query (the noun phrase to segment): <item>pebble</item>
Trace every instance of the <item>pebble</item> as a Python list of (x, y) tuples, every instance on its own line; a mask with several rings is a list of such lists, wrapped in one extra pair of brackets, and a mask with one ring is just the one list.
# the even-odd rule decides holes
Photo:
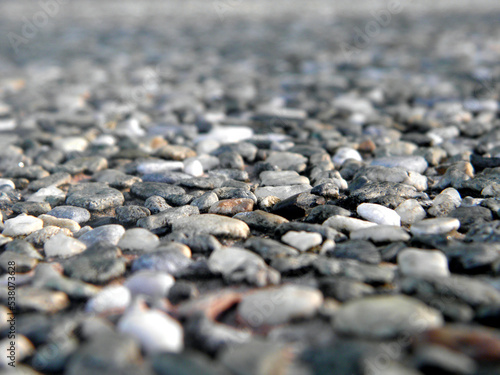
[(67, 205), (80, 207), (92, 211), (102, 211), (114, 207), (121, 206), (124, 202), (124, 195), (118, 190), (100, 185), (100, 183), (96, 183), (95, 185), (91, 184), (76, 185), (77, 187), (70, 188), (66, 201)]
[(344, 231), (351, 232), (371, 227), (377, 225), (376, 223), (372, 222), (344, 216), (340, 215), (333, 215), (323, 223), (323, 226), (332, 228), (339, 231)]
[(175, 194), (184, 194), (185, 192), (183, 188), (165, 183), (159, 182), (137, 182), (131, 186), (130, 191), (134, 194), (140, 198), (145, 199), (154, 196), (159, 196), (165, 199), (170, 195)]
[(382, 166), (390, 168), (396, 167), (400, 167), (408, 171), (413, 171), (421, 174), (424, 173), (428, 166), (427, 161), (423, 157), (419, 156), (393, 156), (389, 157), (383, 157), (374, 159), (371, 163), (371, 165), (378, 166)]
[(403, 241), (404, 242), (410, 240), (410, 234), (405, 231), (405, 230), (398, 226), (384, 225), (378, 225), (367, 228), (361, 229), (354, 231), (350, 232), (350, 239), (368, 240), (378, 244), (378, 243), (393, 242)]
[(172, 223), (172, 231), (179, 231), (194, 235), (208, 234), (220, 238), (245, 239), (250, 235), (250, 229), (247, 224), (240, 220), (235, 219), (213, 214), (203, 214), (180, 218)]
[(150, 252), (159, 246), (160, 242), (158, 236), (150, 232), (149, 230), (141, 228), (133, 228), (125, 231), (125, 233), (120, 239), (117, 245), (120, 248), (124, 251), (141, 252)]
[(140, 271), (135, 273), (126, 280), (123, 285), (128, 288), (133, 295), (144, 295), (156, 298), (162, 298), (167, 296), (175, 281), (171, 275), (165, 273), (148, 271)]
[(439, 311), (429, 307), (418, 300), (404, 296), (371, 296), (347, 302), (341, 306), (335, 316), (334, 323), (334, 329), (340, 334), (357, 337), (361, 337), (375, 339), (387, 339), (394, 338), (399, 335), (420, 333), (429, 329), (441, 327), (443, 324), (443, 318)]
[(232, 217), (236, 219), (240, 220), (246, 223), (251, 229), (264, 232), (265, 233), (271, 233), (281, 224), (286, 223), (289, 221), (281, 216), (270, 213), (260, 210), (256, 210), (249, 212), (242, 212), (237, 214)]
[(400, 216), (402, 224), (406, 225), (410, 225), (416, 222), (423, 220), (426, 216), (426, 212), (417, 200), (413, 199), (409, 199), (404, 201), (399, 205), (395, 209), (396, 213)]
[(363, 161), (361, 156), (358, 151), (348, 147), (340, 147), (335, 153), (332, 158), (333, 163), (336, 165), (341, 166), (343, 165), (346, 160), (352, 159), (358, 161)]
[(213, 252), (208, 259), (208, 264), (210, 271), (216, 274), (222, 274), (227, 281), (235, 283), (245, 281), (253, 285), (262, 286), (279, 283), (280, 279), (279, 273), (266, 265), (264, 261), (261, 257), (254, 253), (245, 249), (237, 248), (222, 248)]
[(413, 235), (434, 235), (445, 234), (453, 231), (459, 229), (460, 225), (459, 219), (451, 218), (436, 218), (434, 219), (425, 219), (418, 222), (412, 224), (410, 230)]
[(272, 152), (270, 156), (266, 160), (266, 162), (272, 165), (275, 165), (282, 170), (289, 170), (299, 172), (303, 172), (306, 168), (308, 159), (302, 155), (296, 153), (286, 152)]
[(281, 200), (286, 199), (298, 194), (311, 191), (312, 186), (306, 184), (302, 184), (304, 185), (278, 186), (262, 187), (258, 187), (255, 191), (255, 196), (260, 199), (271, 196), (276, 197)]
[(99, 243), (107, 243), (117, 245), (122, 237), (125, 233), (123, 226), (114, 224), (104, 225), (94, 229), (86, 233), (79, 237), (79, 240), (84, 243), (88, 248)]
[(135, 205), (129, 205), (125, 206), (117, 207), (115, 211), (117, 220), (121, 224), (126, 226), (129, 225), (135, 225), (138, 220), (142, 218), (146, 217), (150, 215), (150, 211), (146, 208), (141, 206)]
[(215, 214), (233, 216), (239, 213), (244, 212), (248, 212), (252, 211), (255, 202), (251, 199), (245, 198), (236, 198), (234, 199), (224, 199), (219, 201), (215, 203), (209, 208), (208, 213)]
[(448, 266), (448, 261), (445, 255), (441, 251), (435, 250), (424, 250), (411, 248), (407, 248), (398, 253), (397, 260), (399, 270), (403, 275), (417, 277), (435, 277), (433, 276), (442, 277), (449, 276), (450, 272)]
[(14, 218), (6, 220), (4, 223), (4, 228), (2, 232), (4, 236), (16, 237), (21, 236), (26, 236), (38, 230), (42, 229), (44, 223), (41, 219), (31, 216), (22, 214)]
[(41, 214), (38, 218), (42, 220), (45, 227), (46, 226), (55, 226), (60, 228), (64, 228), (69, 230), (73, 233), (75, 233), (79, 232), (81, 228), (79, 224), (75, 221), (71, 219), (61, 218), (57, 218), (51, 215), (45, 214)]
[(237, 311), (239, 318), (248, 325), (254, 328), (271, 325), (284, 324), (294, 319), (309, 318), (314, 316), (323, 302), (323, 294), (314, 288), (296, 285), (285, 285), (282, 286), (254, 292), (244, 296), (241, 302), (238, 306)]
[(61, 206), (56, 207), (45, 213), (48, 215), (53, 216), (57, 218), (64, 219), (69, 219), (81, 224), (85, 223), (90, 220), (91, 215), (89, 211), (84, 208), (72, 206), (66, 206)]
[(162, 312), (155, 310), (139, 311), (134, 309), (125, 313), (119, 321), (117, 325), (117, 330), (122, 333), (129, 335), (138, 341), (145, 352), (149, 355), (164, 352), (181, 352), (184, 346), (183, 331), (181, 324), (174, 319)]
[(301, 232), (294, 231), (290, 231), (281, 237), (281, 241), (303, 252), (307, 251), (316, 246), (320, 245), (323, 241), (321, 234), (317, 233), (308, 232), (300, 231)]
[(65, 258), (73, 256), (78, 254), (86, 250), (87, 246), (83, 242), (79, 240), (66, 235), (62, 233), (59, 233), (49, 239), (44, 245), (44, 249), (46, 257), (58, 257)]
[(192, 176), (197, 177), (203, 176), (204, 172), (204, 168), (202, 164), (199, 160), (194, 159), (188, 159), (184, 161), (184, 172)]
[(401, 226), (401, 219), (399, 215), (393, 210), (383, 206), (376, 204), (367, 203), (363, 203), (357, 207), (357, 213), (363, 218), (367, 220), (381, 225)]
[(133, 261), (131, 268), (133, 272), (144, 270), (163, 272), (170, 274), (175, 277), (181, 276), (184, 271), (193, 263), (191, 259), (184, 254), (178, 251), (163, 251), (159, 248), (158, 251), (141, 255)]
[(88, 301), (85, 306), (85, 311), (98, 314), (121, 312), (129, 306), (132, 300), (131, 292), (127, 287), (119, 285), (108, 286), (104, 288), (95, 296)]
[(432, 207), (429, 208), (428, 213), (433, 216), (437, 217), (446, 216), (453, 210), (461, 205), (462, 199), (459, 192), (453, 188), (447, 188), (435, 197), (432, 202)]
[(259, 176), (261, 180), (261, 186), (275, 186), (296, 185), (300, 185), (309, 184), (310, 182), (308, 178), (300, 175), (294, 171), (265, 171), (261, 172)]

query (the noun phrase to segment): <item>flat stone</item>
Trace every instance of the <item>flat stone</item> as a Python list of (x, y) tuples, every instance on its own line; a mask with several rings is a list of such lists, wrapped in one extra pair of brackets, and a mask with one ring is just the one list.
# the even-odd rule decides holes
[(39, 202), (25, 201), (23, 202), (19, 202), (13, 205), (11, 208), (14, 213), (31, 215), (32, 216), (38, 216), (46, 213), (51, 210), (51, 205), (47, 202)]
[(32, 257), (28, 255), (20, 253), (6, 250), (0, 256), (0, 268), (5, 272), (12, 271), (12, 261), (15, 265), (14, 270), (19, 273), (23, 273), (28, 272), (35, 268), (38, 263), (38, 259)]
[(20, 236), (25, 236), (30, 234), (38, 230), (42, 229), (43, 225), (43, 221), (41, 219), (31, 216), (22, 214), (14, 218), (6, 220), (4, 223), (4, 228), (2, 234), (5, 236), (15, 237)]
[(119, 247), (124, 251), (143, 252), (150, 252), (157, 248), (160, 243), (158, 236), (150, 232), (149, 230), (141, 228), (133, 228), (127, 230), (120, 240), (117, 245)]
[(410, 230), (413, 235), (434, 235), (445, 234), (453, 231), (459, 229), (460, 223), (458, 219), (452, 218), (438, 218), (434, 219), (425, 219), (421, 221), (415, 223), (411, 226)]
[(251, 212), (242, 212), (237, 214), (232, 217), (236, 219), (240, 220), (246, 223), (251, 229), (259, 231), (266, 233), (272, 233), (276, 229), (278, 225), (289, 222), (288, 220), (281, 216), (273, 214), (260, 210), (256, 210)]
[(156, 182), (138, 182), (131, 186), (131, 192), (142, 199), (146, 199), (152, 196), (159, 196), (165, 199), (170, 195), (175, 194), (183, 194), (185, 193), (184, 189), (178, 186), (172, 185), (166, 183)]
[(304, 185), (278, 186), (258, 187), (255, 191), (255, 195), (258, 199), (263, 198), (270, 196), (278, 197), (281, 201), (295, 195), (302, 193), (311, 191), (312, 186), (307, 184), (302, 184)]
[(381, 225), (385, 225), (400, 226), (401, 222), (400, 216), (393, 210), (383, 206), (377, 204), (367, 203), (361, 203), (357, 208), (357, 213), (362, 217), (367, 220)]
[(398, 253), (397, 259), (399, 270), (403, 275), (417, 277), (449, 276), (450, 274), (448, 267), (448, 261), (445, 255), (441, 251), (435, 250), (423, 250), (412, 248), (407, 248)]
[(281, 241), (303, 252), (304, 252), (316, 246), (320, 245), (323, 241), (321, 234), (317, 233), (308, 232), (302, 231), (299, 232), (295, 231), (290, 231), (281, 237)]
[(323, 296), (321, 292), (313, 288), (304, 286), (294, 285), (285, 285), (251, 293), (244, 296), (241, 302), (238, 306), (237, 311), (239, 318), (248, 325), (255, 328), (263, 326), (282, 324), (287, 323), (294, 319), (301, 319), (310, 318), (314, 316), (323, 302)]
[[(218, 196), (212, 191), (208, 192), (207, 192), (201, 196), (191, 201), (190, 205), (198, 207), (199, 211), (202, 213), (207, 213), (212, 206), (216, 204), (219, 200)], [(253, 205), (253, 200), (252, 203)]]
[(95, 181), (108, 184), (110, 187), (118, 189), (123, 189), (130, 188), (134, 183), (142, 181), (139, 177), (127, 174), (121, 171), (113, 169), (105, 169), (94, 174), (93, 178)]
[(493, 217), (492, 212), (488, 208), (480, 206), (473, 206), (471, 207), (459, 207), (454, 210), (450, 212), (448, 216), (458, 219), (460, 222), (460, 232), (466, 232), (474, 226), (476, 226), (492, 221)]
[(351, 159), (358, 161), (362, 161), (362, 158), (358, 151), (354, 150), (353, 148), (347, 147), (340, 147), (340, 148), (336, 150), (335, 154), (333, 155), (332, 160), (334, 164), (339, 166), (343, 165), (346, 160)]
[(177, 145), (165, 145), (159, 149), (156, 153), (156, 155), (169, 160), (183, 160), (192, 157), (196, 157), (196, 152), (188, 147)]
[(151, 231), (166, 231), (172, 229), (174, 224), (184, 218), (190, 218), (188, 217), (198, 216), (199, 212), (198, 208), (194, 206), (183, 206), (181, 207), (169, 208), (156, 214), (148, 216), (144, 218), (138, 220), (136, 224), (141, 227), (147, 229)]
[(287, 152), (274, 152), (265, 160), (270, 164), (278, 166), (282, 170), (290, 170), (298, 172), (303, 172), (306, 168), (308, 159), (300, 154)]
[(60, 166), (56, 167), (55, 172), (65, 172), (69, 173), (73, 175), (80, 173), (94, 174), (99, 171), (106, 169), (108, 166), (107, 160), (100, 156), (90, 156), (86, 157), (80, 157), (69, 160)]
[(413, 171), (419, 173), (424, 173), (428, 166), (427, 161), (423, 157), (419, 156), (392, 156), (388, 157), (382, 157), (374, 159), (371, 163), (371, 165), (378, 166), (382, 166), (391, 168), (394, 167), (400, 167), (408, 171)]
[(296, 185), (309, 184), (310, 182), (308, 178), (300, 175), (294, 171), (265, 171), (261, 172), (259, 176), (261, 180), (261, 186), (273, 186)]
[(219, 215), (209, 214), (202, 214), (189, 217), (181, 218), (172, 223), (172, 230), (179, 231), (196, 235), (203, 234), (210, 234), (216, 237), (226, 238), (243, 239), (247, 238), (250, 234), (250, 229), (247, 224), (240, 220), (234, 219)]
[(189, 257), (177, 251), (163, 251), (159, 250), (151, 253), (144, 254), (135, 259), (132, 265), (132, 271), (134, 272), (144, 270), (163, 272), (170, 274), (175, 277), (180, 276), (193, 262)]
[(184, 165), (181, 161), (150, 160), (144, 160), (146, 161), (139, 162), (137, 166), (137, 172), (142, 173), (140, 174), (161, 173), (171, 171), (181, 171), (184, 169)]
[(101, 243), (109, 243), (115, 245), (117, 245), (121, 238), (125, 233), (123, 226), (114, 224), (104, 225), (94, 229), (86, 233), (79, 237), (79, 240), (84, 243), (88, 248), (96, 244)]
[(48, 187), (39, 189), (38, 191), (33, 194), (29, 196), (28, 201), (33, 202), (46, 202), (54, 206), (60, 204), (64, 202), (66, 198), (66, 193), (54, 186), (50, 186)]
[(151, 213), (152, 214), (156, 214), (160, 212), (164, 211), (171, 207), (165, 200), (165, 199), (159, 196), (152, 196), (148, 198), (147, 198), (144, 204), (144, 207), (148, 209)]
[(236, 198), (234, 199), (224, 199), (217, 202), (212, 205), (208, 211), (209, 213), (232, 216), (242, 212), (247, 212), (252, 211), (255, 202), (251, 199), (245, 198)]
[(338, 215), (333, 215), (323, 223), (323, 226), (329, 227), (339, 231), (345, 231), (350, 232), (371, 227), (373, 226), (377, 226), (377, 224), (372, 222), (344, 216)]
[(73, 256), (78, 254), (86, 250), (87, 246), (81, 241), (72, 237), (70, 237), (64, 234), (60, 233), (50, 238), (44, 245), (44, 249), (46, 257), (58, 257), (65, 258)]
[(418, 300), (404, 296), (373, 296), (347, 302), (342, 305), (335, 316), (334, 323), (334, 329), (339, 333), (344, 335), (376, 339), (384, 339), (393, 338), (399, 335), (417, 333), (427, 329), (437, 328), (443, 325), (443, 316), (436, 310), (429, 307)]
[[(35, 287), (28, 286), (24, 286), (16, 289), (16, 307), (18, 311), (35, 311), (43, 313), (54, 313), (69, 307), (70, 302), (66, 294), (58, 291), (52, 291)], [(1, 300), (6, 304), (7, 302), (7, 292), (1, 294)]]
[(101, 185), (101, 183), (88, 183), (86, 184), (73, 185), (70, 189), (66, 201), (67, 205), (80, 207), (92, 211), (102, 211), (114, 207), (121, 206), (124, 202), (124, 195), (118, 190)]
[(44, 226), (55, 226), (61, 228), (65, 228), (69, 230), (73, 233), (77, 233), (81, 228), (79, 224), (75, 221), (70, 219), (62, 218), (57, 218), (51, 215), (45, 214), (39, 216), (39, 219), (43, 220)]
[(354, 240), (354, 239), (363, 240), (368, 240), (377, 243), (404, 241), (408, 241), (410, 238), (410, 234), (400, 227), (398, 226), (380, 225), (370, 227), (350, 232), (350, 238)]
[(354, 239), (349, 241), (345, 241), (338, 244), (332, 249), (327, 251), (326, 254), (333, 257), (343, 259), (354, 259), (366, 263), (375, 264), (379, 264), (381, 261), (381, 256), (379, 252), (375, 246), (370, 242), (362, 240), (356, 240)]
[(57, 218), (64, 219), (69, 219), (74, 221), (78, 223), (78, 224), (82, 224), (90, 220), (91, 215), (87, 209), (79, 207), (71, 206), (58, 206), (47, 212), (46, 214)]

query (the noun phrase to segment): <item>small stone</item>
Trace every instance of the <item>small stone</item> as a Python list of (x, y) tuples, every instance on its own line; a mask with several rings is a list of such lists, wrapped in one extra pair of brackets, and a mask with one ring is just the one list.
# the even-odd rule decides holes
[(6, 220), (4, 224), (4, 228), (2, 234), (5, 236), (15, 237), (20, 236), (25, 236), (30, 234), (38, 230), (42, 229), (43, 225), (43, 221), (41, 219), (31, 216), (22, 214), (14, 218)]
[(132, 263), (132, 271), (134, 272), (142, 270), (148, 270), (152, 271), (165, 272), (175, 277), (178, 277), (194, 262), (184, 254), (178, 251), (165, 251), (160, 249), (154, 252), (141, 255)]
[(48, 186), (50, 187), (40, 189), (35, 193), (28, 197), (28, 201), (33, 202), (46, 202), (52, 205), (58, 205), (64, 202), (66, 198), (66, 194), (61, 190), (54, 186)]
[(297, 172), (293, 171), (265, 171), (261, 172), (259, 176), (261, 180), (261, 186), (273, 186), (296, 185), (309, 184), (310, 182), (308, 178), (304, 176), (300, 176)]
[(436, 310), (427, 306), (418, 300), (404, 296), (373, 296), (347, 302), (341, 306), (335, 316), (334, 324), (334, 328), (338, 333), (351, 336), (378, 339), (384, 339), (393, 338), (399, 335), (417, 333), (427, 329), (437, 328), (443, 325), (443, 319), (440, 313)]
[(365, 219), (370, 221), (381, 225), (385, 225), (400, 226), (401, 224), (400, 216), (393, 210), (383, 206), (377, 204), (367, 203), (363, 203), (357, 207), (357, 213)]
[(447, 188), (435, 197), (432, 202), (432, 207), (429, 208), (428, 213), (433, 216), (437, 217), (442, 216), (446, 216), (452, 211), (456, 208), (459, 207), (462, 201), (460, 194), (456, 189), (452, 188)]
[(339, 166), (343, 165), (346, 160), (351, 159), (358, 161), (362, 161), (362, 158), (360, 154), (355, 150), (351, 148), (347, 147), (341, 147), (336, 151), (332, 158), (332, 160), (335, 165)]
[(493, 217), (492, 212), (488, 208), (480, 206), (474, 206), (470, 207), (459, 207), (449, 213), (449, 216), (458, 219), (460, 222), (460, 232), (466, 232), (474, 226), (478, 226), (485, 223), (492, 221)]
[(127, 174), (121, 171), (113, 169), (107, 169), (96, 173), (93, 177), (95, 181), (108, 184), (111, 188), (120, 189), (125, 189), (130, 188), (134, 183), (142, 181), (139, 177)]
[(182, 219), (198, 215), (199, 211), (197, 207), (191, 206), (184, 206), (180, 207), (170, 208), (153, 215), (138, 220), (136, 225), (155, 232), (159, 233), (167, 231), (172, 229), (173, 224)]
[(102, 211), (114, 207), (121, 206), (124, 202), (124, 195), (118, 190), (101, 185), (101, 183), (89, 183), (85, 184), (81, 184), (73, 185), (70, 189), (65, 203), (68, 205), (80, 207), (92, 211)]
[(396, 213), (400, 216), (402, 224), (409, 225), (422, 220), (426, 217), (426, 213), (418, 201), (414, 199), (408, 199), (403, 202), (395, 209)]
[(339, 187), (335, 184), (327, 182), (316, 185), (313, 188), (310, 193), (313, 194), (321, 196), (328, 199), (335, 199), (339, 197)]
[(411, 226), (410, 230), (412, 234), (420, 236), (425, 235), (434, 235), (445, 234), (453, 231), (459, 229), (460, 223), (458, 219), (452, 218), (437, 218), (435, 219), (425, 219), (415, 223)]
[(224, 238), (243, 239), (247, 238), (250, 234), (250, 229), (247, 224), (240, 220), (235, 219), (213, 214), (203, 214), (201, 215), (193, 215), (195, 216), (181, 218), (172, 223), (172, 230), (196, 235), (205, 234), (210, 234), (216, 237)]
[(120, 312), (127, 308), (131, 302), (131, 292), (124, 286), (119, 285), (117, 286), (108, 286), (104, 288), (95, 296), (88, 301), (85, 306), (85, 311), (99, 314), (106, 313)]
[(350, 232), (371, 227), (373, 226), (377, 226), (377, 224), (369, 221), (359, 220), (361, 219), (352, 218), (340, 215), (333, 215), (323, 223), (323, 226), (329, 227), (339, 231), (345, 231)]
[(311, 191), (312, 186), (307, 184), (302, 185), (282, 186), (276, 186), (260, 187), (255, 190), (255, 196), (260, 199), (265, 198), (270, 196), (275, 197), (281, 200), (283, 200), (298, 194)]
[(137, 172), (142, 174), (161, 173), (172, 171), (182, 171), (184, 167), (183, 163), (179, 161), (150, 160), (145, 161), (141, 162), (137, 165)]
[[(207, 213), (211, 207), (217, 203), (219, 199), (217, 195), (212, 191), (210, 191), (197, 198), (194, 199), (190, 204), (190, 205), (198, 207), (199, 211), (202, 213)], [(253, 200), (252, 203), (253, 205)]]
[(149, 230), (141, 228), (131, 228), (133, 229), (128, 229), (119, 241), (117, 246), (125, 251), (140, 252), (150, 252), (157, 248), (160, 243), (158, 236), (150, 232)]
[(84, 243), (79, 240), (61, 233), (52, 237), (45, 243), (44, 247), (45, 255), (48, 257), (58, 257), (65, 258), (73, 256), (78, 254), (84, 251), (87, 247)]
[(184, 172), (192, 176), (197, 177), (203, 176), (204, 172), (204, 169), (202, 163), (198, 160), (194, 159), (189, 159), (184, 161)]
[[(28, 255), (11, 251), (4, 251), (0, 256), (0, 268), (4, 271), (10, 273), (14, 268), (15, 272), (22, 273), (28, 272), (35, 268), (38, 264), (38, 260)], [(12, 261), (16, 265), (12, 269)]]
[(133, 337), (139, 342), (147, 354), (152, 354), (164, 352), (182, 352), (184, 345), (184, 332), (181, 324), (171, 317), (160, 311), (154, 310), (141, 311), (136, 308), (124, 314), (117, 325), (117, 330)]
[(138, 220), (142, 218), (146, 217), (150, 215), (150, 211), (146, 208), (141, 206), (135, 205), (129, 205), (125, 206), (117, 207), (115, 211), (117, 220), (123, 225), (135, 225)]
[(327, 252), (327, 255), (330, 255), (336, 258), (345, 259), (353, 259), (358, 260), (364, 263), (379, 264), (381, 260), (381, 256), (376, 247), (370, 242), (362, 240), (350, 240), (338, 244), (331, 250)]
[(137, 196), (142, 199), (146, 199), (153, 196), (159, 196), (165, 199), (172, 194), (184, 194), (185, 192), (183, 188), (165, 183), (157, 182), (138, 182), (131, 186), (131, 192)]
[(170, 302), (175, 305), (188, 300), (196, 298), (199, 296), (199, 292), (194, 283), (183, 281), (176, 281), (169, 289), (167, 297)]
[[(43, 313), (54, 313), (69, 307), (70, 302), (66, 294), (62, 292), (48, 290), (30, 286), (24, 286), (16, 289), (16, 309), (19, 311), (35, 311)], [(6, 297), (0, 296), (0, 299), (5, 299), (5, 305), (7, 301), (7, 293), (2, 293)]]
[(148, 209), (153, 215), (166, 210), (171, 207), (165, 200), (163, 197), (157, 196), (149, 196), (151, 197), (147, 198), (144, 204), (144, 207)]
[(435, 250), (423, 250), (411, 248), (407, 248), (398, 253), (397, 259), (399, 270), (403, 275), (407, 276), (420, 277), (449, 276), (450, 274), (448, 267), (448, 261), (445, 255), (441, 251)]
[(251, 229), (259, 231), (266, 233), (271, 233), (281, 224), (286, 223), (289, 221), (283, 217), (260, 210), (256, 210), (251, 212), (242, 212), (237, 214), (233, 216), (233, 218), (241, 220), (245, 222)]
[(69, 219), (74, 221), (78, 223), (78, 224), (82, 224), (90, 220), (91, 215), (89, 211), (84, 208), (71, 206), (59, 206), (54, 208), (45, 214), (58, 218), (63, 219)]
[(71, 174), (64, 172), (59, 172), (61, 173), (56, 173), (44, 178), (30, 182), (27, 188), (31, 191), (37, 191), (43, 188), (47, 188), (51, 186), (57, 187), (65, 184), (69, 184), (71, 181)]
[(184, 146), (176, 145), (165, 145), (157, 150), (156, 155), (165, 159), (170, 160), (182, 160), (196, 156), (196, 152), (189, 148)]
[(86, 157), (80, 157), (69, 160), (55, 169), (55, 172), (66, 172), (75, 175), (81, 173), (93, 174), (99, 171), (106, 169), (108, 166), (107, 160), (100, 156), (90, 156)]
[(278, 258), (292, 256), (298, 256), (299, 252), (295, 248), (288, 246), (284, 245), (277, 241), (272, 240), (272, 239), (256, 237), (251, 237), (245, 242), (244, 247), (258, 254), (264, 258), (264, 260), (269, 261)]
[(378, 225), (367, 228), (354, 231), (350, 233), (350, 239), (368, 240), (378, 244), (388, 242), (406, 241), (410, 240), (410, 236), (405, 230), (398, 226), (382, 225)]
[(51, 205), (46, 202), (37, 202), (25, 201), (23, 202), (19, 202), (13, 205), (11, 208), (14, 213), (31, 215), (32, 216), (38, 216), (46, 213), (51, 210)]
[(306, 168), (308, 159), (300, 154), (288, 152), (272, 152), (270, 156), (266, 160), (267, 163), (278, 166), (282, 170), (290, 170), (298, 172), (303, 172)]
[(251, 199), (245, 198), (236, 198), (234, 199), (227, 199), (221, 200), (213, 204), (208, 211), (209, 213), (232, 216), (239, 213), (252, 211), (255, 202)]
[[(238, 306), (237, 312), (240, 319), (246, 324), (255, 328), (263, 326), (282, 324), (287, 323), (294, 319), (305, 318), (310, 318), (314, 316), (323, 302), (323, 296), (321, 292), (313, 288), (304, 286), (294, 285), (286, 285), (255, 292), (244, 296), (241, 302)], [(263, 306), (267, 307), (263, 311)]]
[(61, 228), (65, 228), (69, 230), (73, 233), (77, 233), (81, 228), (79, 224), (73, 220), (69, 219), (61, 218), (57, 218), (51, 215), (45, 214), (39, 216), (39, 219), (43, 220), (44, 226), (55, 226)]
[(250, 251), (239, 248), (223, 248), (213, 252), (209, 258), (208, 263), (211, 272), (223, 275), (225, 280), (235, 283), (244, 281), (259, 286), (264, 286), (270, 284), (279, 284), (280, 276), (278, 272), (268, 267), (260, 256)]
[(133, 295), (137, 295), (141, 294), (157, 298), (162, 298), (166, 297), (169, 291), (174, 284), (174, 278), (170, 275), (165, 273), (155, 272), (145, 270), (137, 272), (127, 279), (123, 285), (129, 289)]
[(272, 209), (272, 212), (281, 216), (283, 216), (289, 219), (294, 219), (299, 218), (305, 216), (307, 211), (316, 206), (325, 204), (325, 198), (313, 194), (307, 193), (301, 193), (285, 199), (276, 204)]
[(101, 226), (90, 231), (79, 237), (79, 240), (84, 243), (88, 248), (96, 244), (101, 243), (109, 243), (115, 245), (117, 245), (121, 238), (125, 233), (124, 226), (113, 224)]
[(290, 231), (281, 237), (281, 241), (303, 252), (307, 251), (316, 246), (319, 246), (323, 241), (321, 234), (317, 233), (308, 232), (300, 231), (301, 232), (294, 231)]
[(378, 166), (382, 166), (391, 168), (394, 167), (400, 167), (408, 171), (413, 171), (421, 174), (424, 173), (428, 166), (427, 161), (423, 157), (419, 156), (392, 156), (388, 157), (382, 157), (374, 159), (371, 163), (371, 165)]

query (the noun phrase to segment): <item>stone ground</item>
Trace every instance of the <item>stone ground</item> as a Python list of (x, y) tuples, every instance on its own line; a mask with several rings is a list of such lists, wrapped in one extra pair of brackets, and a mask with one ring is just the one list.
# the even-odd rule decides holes
[(44, 1), (0, 1), (0, 282), (4, 291), (0, 295), (0, 372), (8, 374), (290, 374), (500, 374), (500, 41), (500, 7), (492, 1), (243, 1), (237, 0), (191, 1)]

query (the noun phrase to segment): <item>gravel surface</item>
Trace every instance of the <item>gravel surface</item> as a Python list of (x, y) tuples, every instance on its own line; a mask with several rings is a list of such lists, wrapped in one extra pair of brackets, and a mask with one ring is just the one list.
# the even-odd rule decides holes
[(0, 372), (7, 374), (220, 374), (249, 375), (500, 374), (500, 103), (500, 7), (492, 1), (356, 1), (243, 1), (239, 0), (189, 1), (41, 1), (0, 2), (0, 277), (3, 291), (0, 295)]

